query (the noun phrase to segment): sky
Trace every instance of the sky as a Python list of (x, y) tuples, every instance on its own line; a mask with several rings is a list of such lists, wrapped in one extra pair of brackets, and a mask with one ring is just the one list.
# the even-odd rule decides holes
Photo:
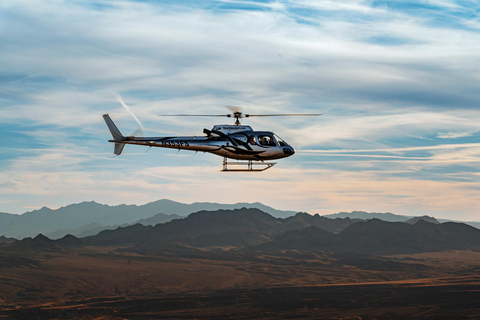
[[(432, 0), (428, 1), (294, 0), (273, 1), (199, 0), (195, 1), (1, 0), (0, 5), (0, 197), (0, 211), (19, 214), (46, 206), (54, 208), (84, 201), (95, 201), (111, 205), (142, 204), (160, 199), (169, 199), (181, 202), (260, 202), (278, 209), (324, 214), (356, 210), (413, 215), (425, 215), (458, 220), (480, 220), (480, 6), (477, 1)], [(322, 117), (252, 118), (243, 122), (258, 130), (272, 130), (296, 148), (296, 155), (279, 161), (275, 167), (260, 173), (220, 173), (222, 158), (215, 155), (128, 145), (121, 156), (114, 158), (110, 134), (101, 116), (108, 112), (125, 135), (137, 131), (138, 123), (119, 102), (119, 96), (142, 123), (146, 136), (198, 135), (217, 124), (231, 123), (231, 119), (158, 117), (162, 114), (221, 114), (230, 112), (225, 106), (240, 105), (246, 113), (322, 113)]]

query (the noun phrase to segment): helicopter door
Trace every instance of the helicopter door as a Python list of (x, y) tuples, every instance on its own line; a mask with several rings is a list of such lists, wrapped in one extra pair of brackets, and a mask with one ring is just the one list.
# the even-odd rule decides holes
[(274, 136), (268, 135), (259, 135), (258, 138), (258, 142), (261, 146), (268, 147), (275, 147), (276, 145), (276, 143), (273, 137)]

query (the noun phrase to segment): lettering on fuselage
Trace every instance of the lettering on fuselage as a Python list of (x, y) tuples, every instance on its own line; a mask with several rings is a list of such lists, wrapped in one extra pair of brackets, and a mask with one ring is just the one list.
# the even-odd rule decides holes
[(183, 146), (188, 147), (189, 145), (190, 144), (186, 141), (182, 141), (178, 140), (180, 141), (161, 141), (162, 146), (165, 147), (178, 147)]

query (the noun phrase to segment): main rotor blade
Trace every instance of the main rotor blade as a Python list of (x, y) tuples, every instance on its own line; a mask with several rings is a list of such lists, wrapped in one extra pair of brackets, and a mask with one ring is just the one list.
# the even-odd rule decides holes
[(215, 115), (199, 115), (183, 114), (178, 114), (176, 115), (156, 115), (159, 116), (189, 116), (206, 117), (229, 117), (233, 116), (231, 114)]
[[(324, 114), (240, 114), (239, 116), (240, 118), (247, 117), (262, 117), (281, 116), (319, 116)], [(159, 116), (177, 116), (198, 117), (233, 117), (236, 115), (232, 114), (214, 115), (207, 115), (203, 114), (203, 115), (182, 114), (177, 114), (175, 115), (156, 115)]]
[(265, 115), (259, 114), (245, 114), (245, 117), (262, 117), (279, 116), (319, 116), (323, 114), (263, 114)]

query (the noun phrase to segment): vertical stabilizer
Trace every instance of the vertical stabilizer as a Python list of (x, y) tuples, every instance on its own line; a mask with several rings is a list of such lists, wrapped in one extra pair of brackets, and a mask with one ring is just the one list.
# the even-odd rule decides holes
[(112, 120), (108, 114), (104, 114), (103, 116), (106, 123), (111, 133), (114, 140), (123, 140), (124, 138), (123, 136)]
[[(104, 114), (103, 117), (111, 133), (114, 140), (124, 140), (124, 137), (114, 123), (108, 114)], [(121, 154), (125, 145), (125, 143), (117, 142), (115, 142), (114, 149), (114, 154), (119, 155)]]

